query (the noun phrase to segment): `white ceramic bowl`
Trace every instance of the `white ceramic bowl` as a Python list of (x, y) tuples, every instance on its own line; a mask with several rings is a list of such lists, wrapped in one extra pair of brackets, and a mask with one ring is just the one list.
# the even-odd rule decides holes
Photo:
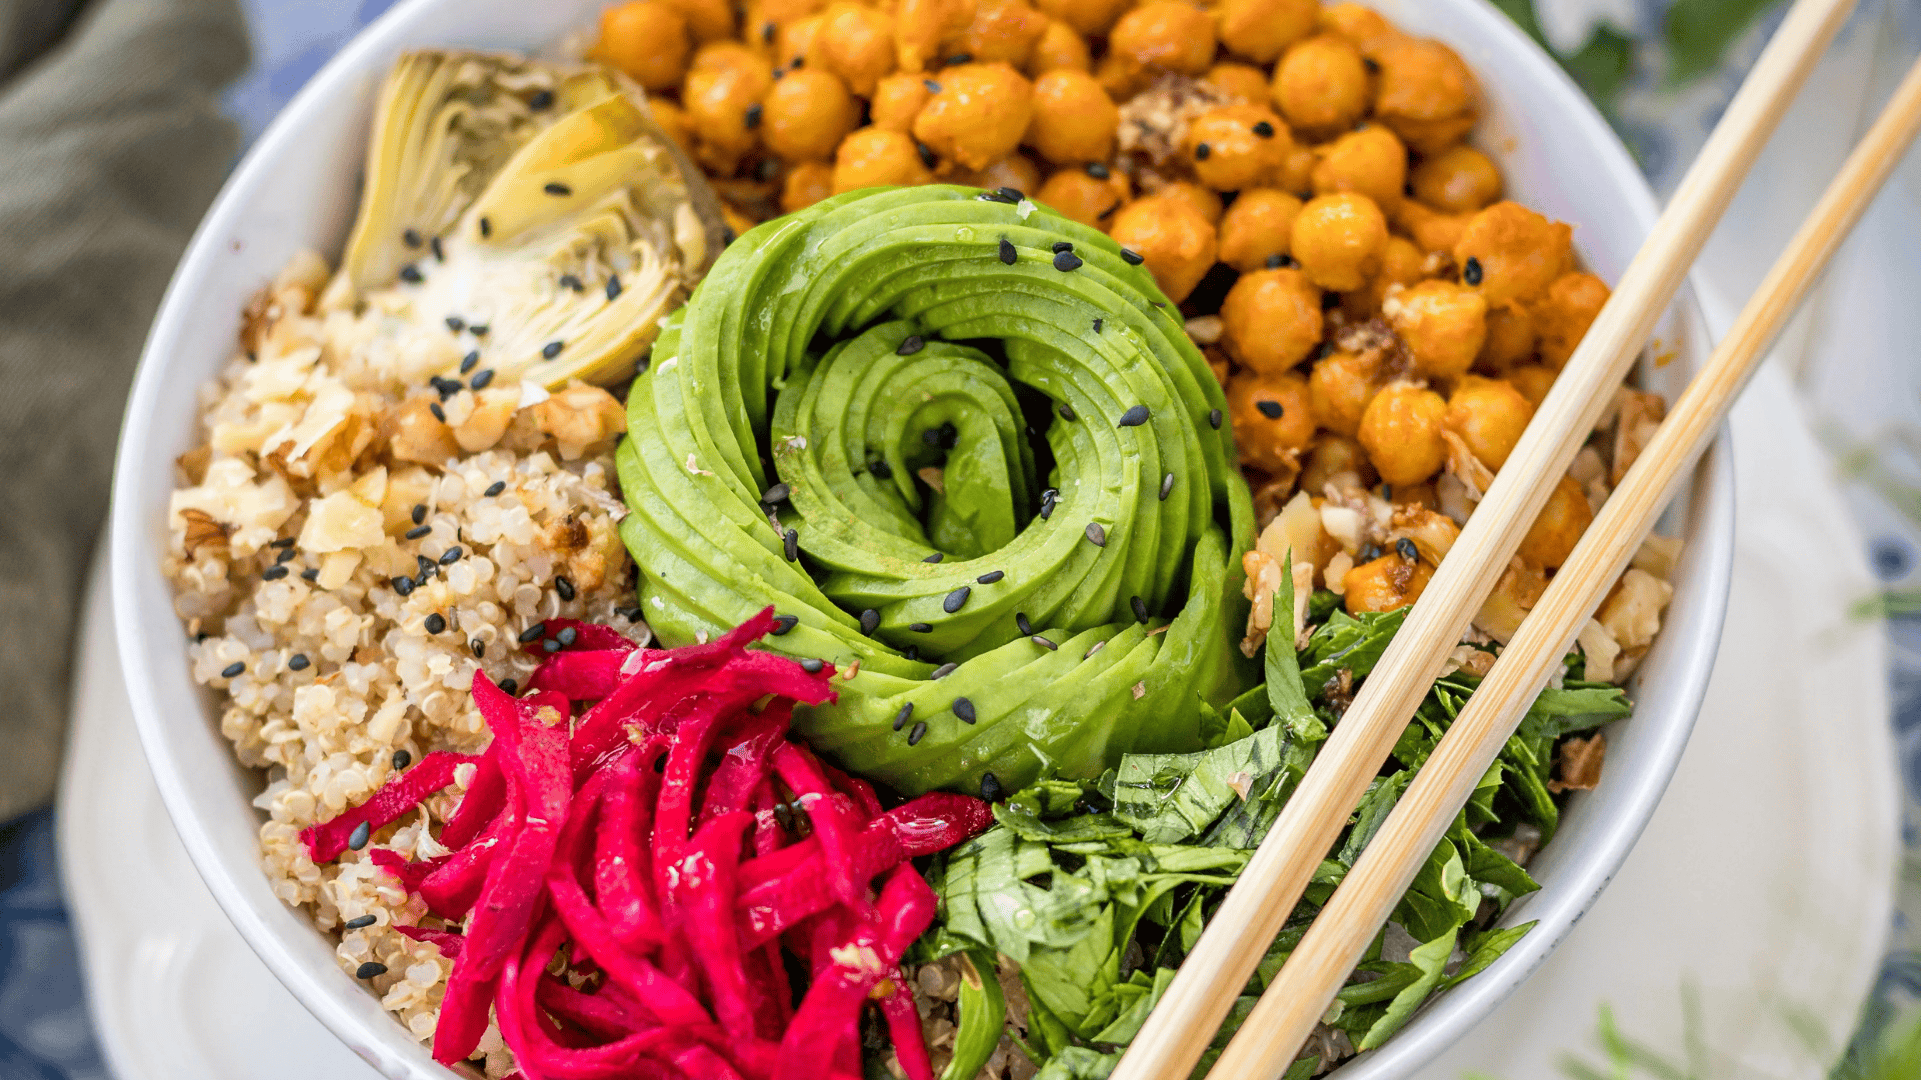
[[(603, 0), (406, 0), (360, 35), (297, 96), (232, 175), (179, 267), (149, 337), (121, 438), (112, 521), (112, 587), (119, 642), (141, 738), (173, 822), (211, 891), (247, 941), (301, 1002), (353, 1049), (390, 1078), (435, 1078), (449, 1075), (335, 962), (331, 942), (272, 894), (258, 863), (256, 835), (261, 816), (250, 805), (262, 778), (238, 766), (218, 726), (215, 700), (191, 681), (168, 585), (160, 572), (175, 456), (195, 443), (196, 391), (229, 358), (243, 304), (299, 250), (337, 253), (349, 226), (376, 87), (398, 53), (422, 45), (537, 49), (590, 22)], [(1733, 524), (1730, 456), (1718, 446), (1698, 471), (1686, 506), (1669, 516), (1688, 543), (1666, 629), (1640, 672), (1635, 715), (1611, 729), (1608, 766), (1598, 790), (1575, 797), (1558, 836), (1532, 866), (1544, 889), (1516, 904), (1508, 920), (1539, 920), (1539, 926), (1489, 970), (1432, 1002), (1388, 1045), (1341, 1068), (1342, 1080), (1406, 1077), (1522, 985), (1606, 885), (1644, 827), (1678, 763), (1712, 669), (1729, 582)], [(1443, 39), (1458, 49), (1484, 82), (1491, 110), (1477, 138), (1501, 164), (1513, 198), (1577, 226), (1575, 242), (1590, 266), (1610, 281), (1619, 275), (1656, 216), (1654, 199), (1626, 151), (1578, 90), (1542, 52), (1483, 0), (1373, 0), (1382, 12), (1409, 30)], [(1668, 394), (1707, 355), (1708, 341), (1691, 297), (1681, 300), (1656, 333), (1679, 362), (1644, 372), (1647, 384)]]

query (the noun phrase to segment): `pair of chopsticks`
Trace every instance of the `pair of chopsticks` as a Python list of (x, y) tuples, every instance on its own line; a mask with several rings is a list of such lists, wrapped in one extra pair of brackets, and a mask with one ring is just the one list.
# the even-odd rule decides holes
[[(1852, 7), (1852, 0), (1797, 0), (1450, 552), (1113, 1074), (1114, 1080), (1176, 1080), (1188, 1077), (1441, 668), (1623, 378), (1776, 124)], [(1709, 360), (1676, 404), (1386, 820), (1208, 1074), (1218, 1080), (1265, 1080), (1286, 1070), (1367, 947), (1708, 442), (1749, 374), (1921, 128), (1921, 68), (1917, 63)]]

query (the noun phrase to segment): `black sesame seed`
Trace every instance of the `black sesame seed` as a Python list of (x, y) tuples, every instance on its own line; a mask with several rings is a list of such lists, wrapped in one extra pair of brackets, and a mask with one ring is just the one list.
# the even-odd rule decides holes
[(1025, 613), (1017, 612), (1015, 618), (1017, 628), (1022, 635), (1032, 635), (1034, 631), (1030, 621)]
[(404, 770), (411, 764), (413, 759), (411, 753), (405, 749), (398, 749), (393, 754), (391, 760), (392, 769), (396, 771)]
[(870, 608), (862, 611), (859, 617), (859, 624), (863, 635), (870, 636), (876, 631), (881, 620), (881, 614), (875, 609)]
[(245, 671), (245, 662), (237, 661), (222, 669), (219, 676), (230, 679), (237, 677)]
[(478, 391), (483, 389), (490, 385), (494, 378), (496, 373), (494, 369), (487, 369), (475, 374), (469, 382), (473, 390)]
[(891, 466), (885, 459), (876, 459), (868, 467), (869, 472), (876, 480), (884, 480), (891, 479), (893, 474)]
[(297, 539), (292, 537), (287, 537), (274, 540), (267, 546), (277, 549), (288, 549), (293, 547), (297, 543)]
[(1144, 262), (1144, 256), (1128, 248), (1123, 247), (1120, 252), (1122, 258), (1127, 264), (1138, 266)]
[(402, 233), (403, 243), (408, 247), (414, 249), (420, 248), (424, 242), (422, 234), (413, 228), (406, 228)]
[(896, 349), (897, 355), (906, 356), (917, 354), (925, 347), (925, 340), (919, 335), (908, 335)]
[(1469, 257), (1464, 264), (1462, 277), (1465, 283), (1471, 286), (1477, 286), (1482, 283), (1484, 274), (1482, 265), (1477, 257)]
[(576, 588), (571, 579), (563, 575), (556, 575), (554, 582), (555, 589), (562, 601), (571, 601), (575, 599), (577, 592)]
[(942, 88), (940, 84), (930, 79), (924, 79), (923, 83), (925, 87), (930, 93), (935, 94), (940, 93)]
[(484, 658), (486, 651), (486, 643), (481, 639), (477, 637), (469, 640), (469, 648), (475, 658), (478, 659)]
[(1264, 264), (1266, 269), (1277, 269), (1282, 267), (1283, 256), (1279, 254), (1272, 254), (1266, 257)]
[(951, 614), (958, 612), (964, 605), (971, 595), (971, 586), (964, 585), (950, 592), (943, 600), (943, 609), (946, 613)]
[(897, 714), (893, 723), (893, 730), (899, 731), (911, 717), (915, 708), (911, 701), (903, 705)]
[(584, 291), (584, 284), (578, 276), (573, 274), (562, 274), (558, 279), (558, 284), (563, 288), (578, 293)]
[(557, 340), (548, 342), (541, 350), (543, 359), (551, 360), (558, 356), (565, 344), (562, 341)]
[(1016, 248), (1009, 240), (1002, 238), (999, 242), (998, 257), (1003, 264), (1012, 265), (1016, 262), (1018, 257)]
[(275, 565), (263, 570), (261, 575), (262, 581), (272, 581), (281, 579), (289, 576), (290, 572), (289, 568), (283, 565)]
[(1256, 403), (1256, 408), (1262, 415), (1271, 420), (1280, 420), (1285, 412), (1281, 403), (1273, 400), (1261, 400)]
[(373, 925), (377, 920), (377, 916), (369, 914), (348, 921), (343, 924), (344, 928), (349, 930), (360, 929)]
[(1052, 245), (1051, 250), (1056, 253), (1073, 250), (1073, 245), (1071, 241), (1057, 241)]
[(1058, 645), (1046, 637), (1038, 635), (1030, 635), (1029, 640), (1036, 645), (1050, 651), (1054, 651), (1058, 649)]
[(917, 152), (923, 164), (928, 168), (934, 168), (938, 162), (938, 157), (934, 150), (925, 143), (917, 142), (916, 147)]
[(465, 388), (461, 382), (436, 375), (429, 377), (430, 386), (437, 392), (442, 402)]
[(546, 639), (541, 642), (541, 647), (545, 652), (550, 654), (557, 653), (562, 647), (560, 642), (555, 639)]
[(759, 103), (754, 103), (745, 110), (744, 122), (747, 129), (751, 131), (760, 125), (763, 115), (763, 106)]
[(478, 325), (470, 325), (468, 329), (469, 333), (478, 338), (484, 338), (489, 333), (490, 327), (486, 324), (480, 324)]
[(404, 597), (410, 594), (416, 587), (414, 580), (410, 577), (403, 575), (391, 579), (391, 585), (397, 594)]
[(1104, 319), (1098, 317), (1093, 320), (1092, 325), (1093, 332), (1097, 334), (1102, 332), (1104, 324)]
[(1088, 541), (1098, 547), (1104, 547), (1107, 539), (1105, 529), (1097, 522), (1090, 522), (1084, 531), (1086, 537)]
[(1380, 70), (1379, 62), (1372, 58), (1364, 57), (1363, 61), (1366, 71), (1371, 74), (1377, 74)]
[(1403, 537), (1396, 540), (1395, 549), (1402, 559), (1411, 562), (1418, 560), (1418, 549), (1411, 539)]
[(623, 288), (619, 278), (611, 274), (605, 285), (605, 297), (610, 302), (615, 301), (621, 295)]
[(555, 96), (551, 90), (542, 89), (534, 93), (528, 100), (528, 108), (532, 111), (542, 111), (549, 108), (554, 104)]
[(1150, 414), (1149, 407), (1138, 404), (1131, 407), (1125, 412), (1117, 423), (1118, 427), (1130, 427), (1141, 426), (1148, 421)]
[(423, 627), (429, 634), (436, 635), (443, 632), (447, 629), (447, 621), (444, 616), (437, 612), (427, 616), (423, 623)]
[(931, 673), (930, 678), (936, 680), (941, 679), (958, 669), (958, 663), (949, 662), (938, 667)]
[(1222, 414), (1221, 410), (1217, 408), (1210, 411), (1208, 418), (1209, 423), (1212, 428), (1217, 430), (1221, 427), (1222, 419)]
[(1108, 206), (1108, 207), (1097, 214), (1097, 220), (1105, 220), (1115, 214), (1121, 205), (1121, 201), (1117, 199)]
[(1065, 402), (1060, 402), (1057, 407), (1057, 411), (1061, 418), (1066, 421), (1073, 421), (1077, 419), (1077, 415), (1070, 405)]
[[(464, 551), (459, 545), (450, 547), (442, 553), (438, 560), (439, 565), (446, 566), (458, 561), (463, 555)], [(572, 598), (563, 594), (563, 600)]]
[(775, 617), (771, 632), (773, 636), (783, 636), (792, 630), (798, 623), (798, 617), (790, 614), (783, 614)]
[(1195, 147), (1194, 154), (1195, 159), (1201, 161), (1208, 160), (1211, 155), (1211, 148), (1207, 142), (1201, 142)]
[(908, 735), (907, 742), (909, 746), (917, 745), (925, 735), (927, 730), (927, 726), (925, 722), (917, 722)]
[(1358, 558), (1361, 563), (1371, 562), (1383, 556), (1383, 550), (1379, 545), (1370, 543), (1362, 548), (1358, 554)]
[(762, 23), (761, 34), (764, 43), (771, 44), (774, 42), (776, 34), (776, 24), (770, 21)]
[(402, 267), (398, 275), (405, 282), (417, 284), (423, 280), (423, 276), (416, 266), (411, 264)]
[(908, 628), (911, 632), (920, 633), (930, 633), (932, 629), (931, 624), (923, 622), (917, 622), (909, 624)]
[(424, 504), (416, 504), (411, 508), (410, 517), (413, 523), (417, 525), (423, 522), (428, 512), (428, 507)]
[(629, 607), (616, 608), (616, 612), (629, 622), (639, 622), (643, 614), (642, 609), (637, 605)]
[(439, 402), (432, 402), (429, 407), (430, 411), (435, 418), (442, 423), (446, 423), (447, 418), (444, 410)]
[(543, 189), (547, 194), (557, 197), (566, 197), (571, 196), (572, 190), (568, 185), (558, 182), (548, 182)]
[(910, 645), (902, 650), (902, 657), (908, 660), (918, 662), (922, 659), (918, 646)]
[(989, 802), (997, 801), (1002, 795), (1002, 788), (1000, 782), (995, 774), (991, 771), (983, 773), (979, 785), (980, 798)]
[(311, 582), (317, 581), (319, 572), (318, 568), (308, 568), (301, 572), (300, 577), (304, 580)]
[(492, 229), (490, 219), (484, 216), (479, 219), (478, 226), (480, 235), (483, 239), (491, 237)]
[(459, 367), (460, 374), (466, 374), (472, 370), (477, 365), (480, 360), (480, 354), (478, 350), (473, 350), (466, 354), (463, 358)]
[(1059, 494), (1057, 489), (1048, 488), (1042, 492), (1039, 514), (1043, 520), (1049, 519), (1057, 503)]
[(787, 501), (791, 493), (790, 485), (781, 481), (766, 489), (761, 498), (761, 503), (771, 506)]
[(499, 687), (503, 692), (511, 696), (517, 694), (519, 687), (516, 679), (510, 678), (500, 682)]
[(817, 658), (803, 658), (799, 662), (803, 670), (811, 674), (819, 674), (824, 668), (824, 662)]
[(370, 821), (364, 820), (357, 824), (350, 834), (348, 841), (349, 848), (356, 851), (361, 850), (366, 847), (370, 839), (372, 830)]
[(1275, 134), (1275, 129), (1271, 122), (1263, 120), (1255, 123), (1252, 128), (1253, 132), (1258, 136), (1262, 138), (1272, 138)]
[(791, 562), (798, 560), (798, 533), (796, 529), (790, 528), (783, 533), (783, 550), (785, 559)]
[(422, 525), (409, 529), (404, 535), (405, 539), (412, 540), (419, 539), (431, 533), (433, 527), (426, 525)]
[(292, 671), (301, 671), (306, 669), (312, 664), (310, 659), (305, 653), (297, 653), (289, 658), (287, 666)]
[(1144, 624), (1148, 622), (1149, 616), (1147, 605), (1142, 597), (1135, 595), (1130, 598), (1130, 607), (1137, 621)]
[(445, 322), (451, 333), (459, 334), (465, 330), (465, 321), (459, 315), (450, 315), (445, 318)]
[(505, 489), (506, 485), (506, 481), (496, 481), (487, 488), (483, 493), (483, 497), (495, 497), (502, 493)]
[(973, 58), (972, 53), (961, 52), (948, 57), (943, 61), (943, 66), (954, 66), (972, 62)]
[(1003, 570), (995, 570), (979, 576), (975, 581), (979, 584), (991, 584), (996, 583), (1003, 579), (1005, 575)]
[(437, 235), (429, 240), (429, 245), (430, 249), (437, 262), (444, 262), (445, 258), (441, 240)]
[(975, 723), (977, 719), (976, 709), (970, 699), (963, 697), (956, 697), (950, 707), (955, 716), (970, 725)]
[(937, 564), (943, 561), (944, 557), (944, 553), (940, 552), (936, 552), (922, 559), (923, 563), (933, 564)]
[(1164, 501), (1167, 499), (1173, 488), (1175, 481), (1175, 477), (1174, 473), (1170, 472), (1165, 474), (1159, 490), (1159, 500)]
[(996, 193), (999, 197), (999, 200), (1008, 204), (1017, 204), (1025, 199), (1025, 195), (1021, 190), (1006, 186), (998, 188)]
[(527, 644), (545, 637), (546, 627), (544, 621), (530, 626), (519, 635), (517, 639), (520, 644)]
[(1062, 272), (1070, 272), (1079, 268), (1083, 265), (1083, 260), (1071, 251), (1059, 251), (1054, 256), (1053, 265), (1056, 270)]
[(1101, 180), (1109, 179), (1112, 174), (1107, 164), (1100, 162), (1091, 162), (1085, 166), (1086, 173), (1091, 177)]
[(388, 969), (385, 965), (375, 961), (368, 961), (359, 965), (356, 971), (356, 978), (363, 980), (369, 980), (386, 973)]

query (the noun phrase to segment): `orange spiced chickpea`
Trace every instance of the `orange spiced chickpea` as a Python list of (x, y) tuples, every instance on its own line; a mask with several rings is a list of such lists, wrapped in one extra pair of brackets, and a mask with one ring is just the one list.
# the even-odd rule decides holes
[(1384, 47), (1373, 57), (1380, 68), (1374, 107), (1375, 117), (1395, 130), (1411, 148), (1423, 154), (1437, 154), (1455, 143), (1471, 128), (1477, 116), (1479, 89), (1472, 73), (1453, 50), (1435, 40), (1403, 38)]
[(733, 38), (735, 33), (735, 19), (733, 6), (726, 0), (668, 0), (685, 17), (691, 37), (697, 46)]
[(1033, 84), (1033, 116), (1023, 140), (1053, 164), (1067, 165), (1106, 160), (1112, 155), (1120, 111), (1094, 77), (1082, 71), (1056, 70), (1040, 76)]
[(1324, 491), (1326, 483), (1342, 473), (1350, 473), (1363, 485), (1370, 485), (1378, 479), (1364, 449), (1355, 438), (1324, 432), (1316, 440), (1299, 477), (1299, 489), (1317, 497)]
[(1182, 149), (1201, 183), (1216, 191), (1236, 191), (1276, 180), (1292, 147), (1291, 135), (1281, 118), (1263, 105), (1231, 104), (1213, 108), (1188, 123)]
[(872, 126), (852, 132), (838, 146), (832, 172), (832, 191), (837, 194), (865, 187), (888, 185), (912, 186), (931, 182), (932, 176), (922, 159), (915, 143), (908, 135), (889, 129)]
[(1066, 168), (1056, 171), (1039, 189), (1033, 199), (1071, 219), (1093, 228), (1107, 230), (1129, 197), (1128, 183), (1124, 175), (1099, 162), (1084, 168)]
[(1142, 257), (1163, 293), (1176, 304), (1184, 300), (1216, 261), (1217, 237), (1215, 227), (1190, 202), (1178, 197), (1161, 194), (1133, 201), (1117, 212), (1109, 233), (1120, 246)]
[(1148, 0), (1121, 16), (1109, 36), (1109, 52), (1144, 72), (1167, 72), (1195, 76), (1202, 75), (1214, 61), (1216, 48), (1214, 20), (1204, 10), (1183, 0)]
[(1391, 219), (1396, 229), (1408, 235), (1423, 252), (1453, 253), (1472, 217), (1466, 214), (1446, 214), (1436, 211), (1415, 199), (1405, 197), (1392, 207)]
[(1343, 580), (1344, 606), (1350, 614), (1390, 611), (1416, 603), (1432, 577), (1432, 569), (1423, 561), (1408, 558), (1396, 551), (1350, 569)]
[(758, 145), (764, 97), (774, 83), (766, 63), (744, 46), (730, 41), (706, 45), (697, 53), (682, 90), (681, 99), (697, 146), (696, 155), (703, 166), (722, 175), (732, 173), (741, 159)]
[(1407, 180), (1407, 150), (1398, 137), (1384, 125), (1368, 124), (1360, 129), (1342, 135), (1318, 150), (1318, 161), (1312, 173), (1313, 191), (1318, 195), (1342, 192), (1354, 192), (1365, 195), (1385, 210), (1401, 201)]
[[(1317, 346), (1324, 329), (1320, 290), (1298, 269), (1261, 269), (1241, 276), (1229, 290), (1220, 312), (1223, 323), (1222, 344), (1235, 360), (1259, 375), (1276, 376), (1293, 368)], [(1303, 405), (1308, 386), (1302, 380)]]
[(941, 42), (964, 31), (974, 17), (976, 6), (968, 0), (898, 0), (894, 7), (897, 67), (904, 72), (917, 73), (938, 65), (943, 56)]
[(1563, 564), (1593, 519), (1593, 512), (1580, 484), (1571, 478), (1563, 475), (1559, 480), (1541, 513), (1522, 540), (1518, 553), (1523, 560), (1547, 569), (1556, 569)]
[(960, 170), (953, 175), (949, 182), (991, 190), (1008, 187), (1026, 194), (1036, 191), (1041, 185), (1041, 172), (1039, 167), (1028, 155), (1016, 152), (995, 160), (980, 170)]
[(598, 39), (591, 52), (591, 56), (616, 68), (649, 91), (669, 90), (679, 85), (686, 73), (692, 47), (687, 18), (679, 8), (662, 0), (631, 0), (601, 12)]
[(1342, 294), (1343, 310), (1354, 319), (1365, 320), (1380, 311), (1391, 287), (1411, 287), (1423, 281), (1426, 257), (1412, 242), (1398, 235), (1390, 235), (1382, 256), (1380, 269), (1361, 290)]
[(1464, 145), (1457, 145), (1425, 159), (1410, 171), (1409, 180), (1416, 198), (1442, 212), (1456, 214), (1478, 211), (1500, 197), (1503, 179), (1493, 161), (1480, 151)]
[(1564, 366), (1609, 298), (1610, 291), (1605, 283), (1595, 275), (1579, 272), (1560, 275), (1549, 287), (1545, 295), (1533, 305), (1534, 320), (1540, 332), (1540, 354), (1542, 362), (1557, 371)]
[(1245, 274), (1264, 268), (1278, 268), (1289, 250), (1293, 223), (1303, 204), (1301, 200), (1276, 188), (1259, 187), (1243, 190), (1224, 214), (1219, 226), (1219, 260)]
[(1367, 407), (1381, 388), (1380, 355), (1375, 351), (1356, 353), (1336, 349), (1314, 362), (1309, 375), (1309, 385), (1314, 413), (1321, 425), (1337, 435), (1350, 438), (1357, 436)]
[(1314, 283), (1324, 289), (1346, 292), (1360, 288), (1378, 269), (1389, 236), (1385, 217), (1373, 200), (1358, 194), (1342, 193), (1318, 196), (1308, 201), (1294, 221), (1289, 251)]
[(1489, 308), (1487, 315), (1487, 336), (1476, 366), (1490, 374), (1501, 375), (1517, 365), (1524, 364), (1534, 356), (1538, 337), (1534, 318), (1523, 305)]
[(1341, 2), (1322, 9), (1319, 18), (1320, 31), (1339, 36), (1355, 45), (1363, 55), (1372, 57), (1405, 36), (1384, 17), (1372, 9), (1355, 2)]
[(1324, 135), (1351, 128), (1366, 113), (1369, 97), (1368, 74), (1361, 52), (1347, 39), (1331, 34), (1318, 34), (1291, 45), (1274, 70), (1271, 91), (1273, 101), (1290, 124), (1303, 132)]
[(914, 120), (913, 134), (940, 155), (970, 169), (980, 169), (1013, 151), (1020, 142), (1033, 116), (1033, 85), (1010, 66), (1001, 63), (983, 64), (968, 63), (942, 69), (932, 80), (938, 87)]
[(1006, 63), (1016, 68), (1027, 68), (1036, 47), (1048, 29), (1049, 17), (1036, 10), (1024, 0), (977, 0), (975, 14), (965, 30), (955, 39), (951, 46), (955, 53), (967, 55), (978, 63)]
[(879, 80), (870, 102), (870, 118), (874, 126), (906, 133), (910, 132), (915, 118), (923, 106), (932, 96), (928, 78), (921, 74), (897, 73)]
[(1512, 201), (1499, 201), (1478, 212), (1468, 222), (1452, 252), (1465, 284), (1479, 289), (1491, 307), (1530, 301), (1544, 293), (1562, 272), (1571, 252), (1571, 227), (1552, 221)]
[(823, 14), (817, 12), (782, 24), (779, 28), (771, 57), (778, 69), (798, 68), (806, 64), (809, 52), (814, 46), (825, 23)]
[(1504, 376), (1529, 402), (1534, 408), (1538, 409), (1550, 390), (1557, 376), (1555, 370), (1539, 364), (1520, 364), (1510, 369)]
[(893, 71), (896, 61), (893, 21), (885, 12), (846, 0), (838, 0), (821, 15), (822, 22), (806, 54), (808, 66), (821, 67), (840, 77), (852, 92), (862, 97), (873, 98), (878, 82)]
[(1244, 63), (1225, 61), (1213, 65), (1205, 74), (1202, 79), (1211, 84), (1230, 100), (1246, 104), (1263, 105), (1269, 102), (1268, 77), (1260, 68)]
[(1318, 0), (1222, 0), (1215, 11), (1220, 41), (1233, 54), (1265, 64), (1272, 63), (1286, 47), (1314, 32), (1319, 12)]
[(780, 200), (781, 209), (785, 213), (792, 213), (818, 202), (834, 193), (834, 167), (824, 162), (813, 161), (799, 163), (789, 169), (784, 179)]
[(1036, 7), (1046, 14), (1067, 24), (1080, 35), (1104, 35), (1130, 6), (1129, 0), (1037, 0)]
[(1365, 408), (1357, 435), (1383, 480), (1396, 486), (1423, 482), (1438, 472), (1446, 459), (1446, 444), (1442, 434), (1447, 405), (1438, 393), (1409, 382), (1395, 382), (1379, 390)]
[(1059, 19), (1050, 19), (1048, 27), (1036, 44), (1027, 69), (1030, 76), (1036, 77), (1055, 70), (1091, 71), (1092, 65), (1091, 53), (1085, 39), (1070, 26)]
[(1486, 333), (1486, 302), (1476, 290), (1442, 279), (1430, 279), (1401, 290), (1390, 290), (1383, 303), (1382, 314), (1410, 351), (1418, 371), (1429, 378), (1449, 379), (1462, 375), (1471, 367), (1483, 347)]
[(1306, 380), (1290, 370), (1268, 376), (1245, 370), (1230, 377), (1226, 389), (1236, 446), (1244, 463), (1275, 474), (1293, 469), (1302, 451), (1311, 445), (1316, 427), (1309, 403)]
[(652, 117), (656, 123), (682, 150), (691, 153), (695, 150), (696, 143), (693, 128), (685, 110), (675, 103), (662, 97), (650, 96), (647, 103)]
[(1490, 469), (1497, 470), (1504, 464), (1533, 415), (1534, 407), (1510, 382), (1466, 374), (1460, 379), (1449, 398), (1444, 425), (1459, 436), (1478, 460)]
[(1194, 208), (1209, 224), (1218, 226), (1223, 217), (1224, 205), (1220, 195), (1207, 187), (1188, 181), (1180, 181), (1165, 185), (1152, 194), (1184, 201)]
[(858, 124), (859, 107), (840, 78), (823, 70), (804, 68), (791, 71), (767, 92), (760, 120), (761, 132), (768, 148), (788, 162), (831, 159), (843, 138)]

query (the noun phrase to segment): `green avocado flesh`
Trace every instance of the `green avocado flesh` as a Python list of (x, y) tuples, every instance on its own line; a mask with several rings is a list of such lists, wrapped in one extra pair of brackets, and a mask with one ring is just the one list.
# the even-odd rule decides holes
[[(759, 226), (730, 245), (682, 310), (670, 316), (628, 400), (629, 432), (617, 455), (628, 515), (621, 532), (641, 571), (640, 603), (659, 640), (673, 647), (718, 635), (768, 605), (799, 622), (765, 647), (851, 669), (835, 703), (799, 712), (793, 722), (812, 745), (847, 769), (910, 794), (937, 788), (976, 789), (988, 771), (1010, 790), (1039, 776), (1094, 777), (1125, 752), (1194, 750), (1203, 706), (1221, 704), (1240, 689), (1241, 556), (1254, 537), (1250, 492), (1235, 467), (1230, 430), (1208, 422), (1226, 404), (1219, 386), (1145, 267), (1129, 265), (1110, 238), (1022, 200), (1017, 206), (965, 188), (936, 186), (851, 192)], [(1059, 648), (1051, 650), (1020, 632), (1018, 615)], [(760, 499), (777, 482), (791, 497), (769, 508)], [(1120, 425), (1133, 406), (1147, 407), (1145, 423)], [(880, 617), (869, 637), (860, 616), (870, 608)], [(796, 533), (798, 561), (786, 558), (787, 531)]]

